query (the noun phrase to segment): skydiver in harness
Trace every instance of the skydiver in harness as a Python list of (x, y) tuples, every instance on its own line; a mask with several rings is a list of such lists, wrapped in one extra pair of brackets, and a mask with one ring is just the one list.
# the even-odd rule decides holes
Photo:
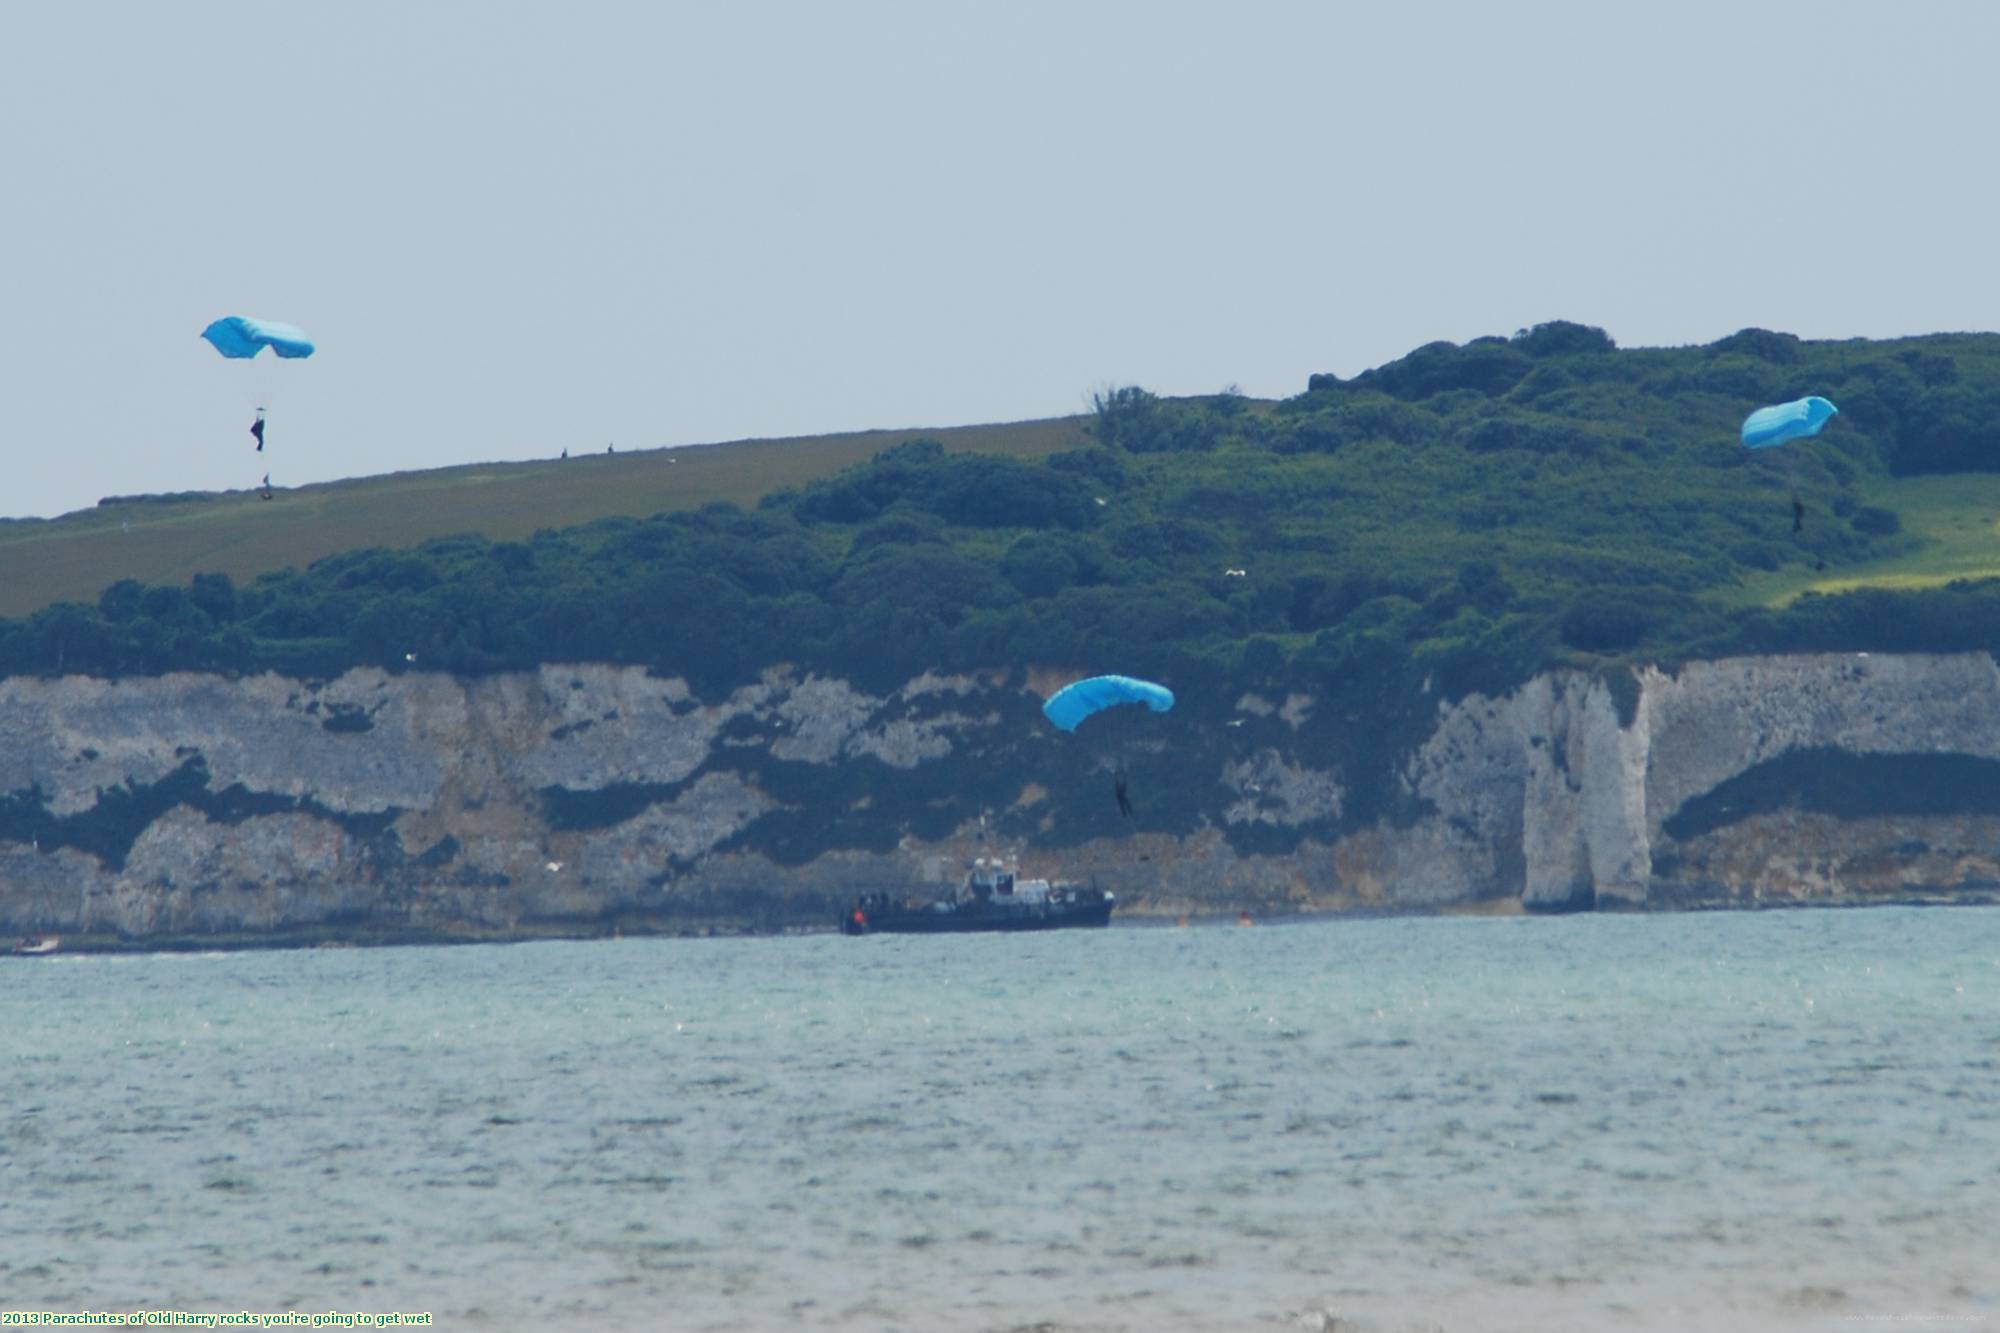
[(1127, 818), (1132, 816), (1132, 808), (1127, 789), (1127, 775), (1121, 766), (1114, 771), (1114, 792), (1121, 815)]
[(261, 452), (264, 448), (265, 417), (263, 408), (259, 407), (256, 411), (256, 417), (250, 431), (256, 441), (256, 451)]

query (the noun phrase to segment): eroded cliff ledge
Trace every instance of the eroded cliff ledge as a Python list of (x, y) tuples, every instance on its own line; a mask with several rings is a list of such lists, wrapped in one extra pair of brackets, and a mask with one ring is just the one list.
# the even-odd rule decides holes
[[(1175, 820), (1120, 824), (1095, 776), (1113, 759), (1038, 725), (1039, 682), (1021, 674), (915, 679), (888, 696), (780, 670), (716, 703), (640, 670), (580, 664), (481, 679), (357, 670), (330, 682), (186, 675), (107, 681), (83, 677), (0, 680), (0, 931), (116, 940), (484, 937), (629, 929), (777, 928), (823, 924), (859, 890), (923, 893), (957, 880), (972, 855), (1016, 855), (1027, 872), (1095, 879), (1119, 892), (1125, 914), (1433, 909), (1512, 902), (1537, 908), (1987, 896), (2000, 886), (2000, 679), (1992, 657), (1844, 654), (1715, 661), (1613, 681), (1578, 672), (1543, 675), (1508, 696), (1441, 705), (1432, 734), (1393, 774), (1354, 774), (1340, 753), (1311, 753), (1313, 698), (1245, 696), (1143, 743), (1185, 799)], [(1388, 784), (1397, 817), (1359, 824), (1349, 812), (1356, 782)]]

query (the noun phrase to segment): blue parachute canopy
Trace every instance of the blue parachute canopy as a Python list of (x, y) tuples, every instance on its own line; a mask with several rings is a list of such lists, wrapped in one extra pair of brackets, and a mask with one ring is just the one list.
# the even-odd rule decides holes
[(291, 359), (310, 357), (316, 349), (313, 340), (302, 330), (292, 325), (237, 316), (215, 320), (200, 335), (208, 341), (225, 357), (236, 359), (253, 358), (267, 346), (279, 357)]
[(1050, 721), (1066, 732), (1074, 731), (1079, 724), (1102, 709), (1129, 703), (1143, 703), (1154, 712), (1166, 712), (1174, 706), (1174, 693), (1161, 685), (1119, 675), (1105, 675), (1077, 681), (1059, 691), (1044, 704), (1043, 711)]
[(1786, 403), (1762, 408), (1750, 414), (1743, 423), (1741, 437), (1744, 445), (1753, 449), (1777, 446), (1793, 439), (1816, 435), (1838, 411), (1834, 403), (1823, 397), (1812, 396)]

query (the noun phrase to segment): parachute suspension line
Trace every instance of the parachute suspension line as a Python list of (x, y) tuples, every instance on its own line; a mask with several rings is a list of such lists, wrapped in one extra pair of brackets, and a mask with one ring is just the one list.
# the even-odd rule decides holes
[[(1107, 675), (1078, 680), (1058, 691), (1044, 703), (1043, 712), (1050, 722), (1065, 732), (1072, 732), (1101, 710), (1128, 704), (1143, 704), (1152, 712), (1163, 713), (1171, 710), (1175, 702), (1173, 693), (1164, 686), (1124, 676)], [(1129, 796), (1124, 744), (1119, 744), (1113, 756), (1113, 791), (1120, 817), (1128, 819), (1133, 816), (1133, 807)]]
[[(1740, 436), (1743, 445), (1750, 450), (1761, 450), (1785, 445), (1789, 442), (1817, 435), (1840, 410), (1830, 400), (1815, 395), (1788, 402), (1764, 407), (1750, 413), (1742, 424)], [(1797, 460), (1792, 449), (1786, 449), (1785, 479), (1791, 498), (1794, 538), (1802, 533), (1805, 508), (1800, 492)]]
[(1802, 492), (1800, 454), (1801, 445), (1786, 450), (1792, 498), (1792, 533), (1796, 540), (1802, 532), (1807, 511)]
[[(228, 316), (213, 321), (200, 335), (225, 359), (249, 362), (248, 373), (255, 413), (250, 430), (258, 452), (264, 451), (267, 409), (273, 398), (274, 380), (267, 382), (265, 366), (279, 360), (298, 360), (312, 356), (317, 347), (304, 331), (292, 325), (237, 316)], [(266, 363), (260, 355), (268, 348), (272, 354), (271, 362)]]

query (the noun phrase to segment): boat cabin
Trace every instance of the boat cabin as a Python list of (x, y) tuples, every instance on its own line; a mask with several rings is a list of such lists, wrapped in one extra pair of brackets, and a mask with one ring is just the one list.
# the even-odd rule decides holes
[(994, 903), (998, 905), (1048, 903), (1051, 898), (1051, 883), (1045, 879), (1019, 879), (1014, 869), (996, 858), (979, 858), (972, 863), (965, 890), (965, 896), (978, 901)]

